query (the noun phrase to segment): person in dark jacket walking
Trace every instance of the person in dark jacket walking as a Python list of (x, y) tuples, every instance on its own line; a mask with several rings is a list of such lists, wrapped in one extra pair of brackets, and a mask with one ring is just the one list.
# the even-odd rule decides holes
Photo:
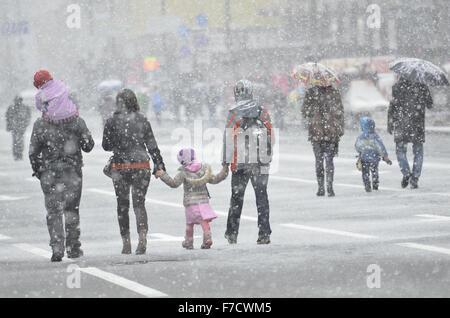
[(231, 165), (232, 175), (231, 184), (232, 190), (225, 237), (231, 245), (237, 243), (240, 219), (246, 187), (250, 180), (255, 192), (258, 215), (258, 226), (259, 230), (257, 244), (269, 244), (271, 231), (269, 220), (269, 203), (267, 191), (267, 187), (269, 176), (270, 163), (272, 159), (272, 146), (274, 142), (274, 133), (269, 113), (253, 99), (253, 87), (251, 82), (247, 80), (239, 80), (234, 87), (234, 94), (237, 105), (229, 111), (224, 137), (223, 148), (223, 165)]
[[(34, 176), (40, 180), (42, 190), (44, 194), (47, 213), (47, 225), (50, 236), (50, 243), (53, 253), (50, 261), (61, 261), (64, 256), (64, 248), (66, 248), (68, 258), (77, 258), (83, 255), (80, 240), (80, 225), (79, 208), (82, 191), (82, 172), (83, 160), (81, 151), (90, 152), (94, 146), (93, 138), (83, 119), (75, 111), (69, 112), (65, 109), (58, 111), (59, 108), (66, 108), (56, 103), (52, 106), (56, 109), (50, 112), (43, 108), (43, 117), (36, 120), (34, 124), (30, 143), (29, 156)], [(45, 81), (37, 84), (40, 89)]]
[(31, 111), (29, 106), (23, 104), (23, 98), (17, 95), (14, 99), (14, 104), (8, 107), (6, 114), (6, 119), (7, 123), (6, 130), (12, 133), (12, 138), (13, 142), (12, 149), (14, 160), (22, 160), (23, 156), (24, 144), (24, 139), (23, 139), (26, 129), (30, 123), (31, 117)]
[[(392, 99), (389, 106), (388, 113), (388, 133), (394, 134), (394, 140), (396, 144), (396, 154), (403, 177), (401, 183), (402, 188), (406, 188), (410, 182), (412, 190), (418, 188), (418, 183), (422, 168), (423, 160), (423, 144), (425, 141), (425, 110), (433, 107), (433, 101), (429, 90), (426, 85), (412, 82), (402, 77), (399, 80), (392, 88)], [(412, 143), (414, 158), (412, 172), (406, 156), (408, 143)]]
[(344, 110), (340, 94), (338, 90), (332, 86), (313, 86), (306, 91), (302, 110), (303, 117), (308, 120), (308, 140), (311, 141), (316, 161), (316, 174), (318, 185), (318, 189), (317, 196), (325, 196), (324, 177), (324, 160), (325, 158), (327, 189), (328, 196), (334, 196), (333, 184), (334, 174), (334, 158), (338, 153), (338, 146), (340, 139), (344, 134)]
[(105, 151), (113, 151), (111, 173), (117, 199), (117, 209), (120, 232), (123, 242), (122, 254), (131, 254), (131, 246), (129, 224), (130, 189), (131, 189), (133, 206), (137, 221), (137, 229), (139, 236), (139, 242), (135, 254), (142, 254), (146, 253), (148, 225), (145, 199), (151, 176), (149, 160), (151, 155), (154, 165), (154, 173), (161, 170), (165, 171), (165, 167), (149, 121), (139, 110), (139, 106), (135, 93), (129, 89), (123, 89), (117, 94), (116, 103), (117, 110), (106, 122), (104, 129), (102, 146)]

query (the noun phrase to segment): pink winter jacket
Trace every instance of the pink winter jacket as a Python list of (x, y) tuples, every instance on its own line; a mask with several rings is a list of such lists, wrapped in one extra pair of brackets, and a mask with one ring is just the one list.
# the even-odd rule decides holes
[(44, 84), (36, 95), (36, 105), (37, 109), (43, 113), (43, 117), (48, 118), (54, 120), (60, 120), (68, 118), (78, 114), (77, 108), (74, 103), (70, 98), (66, 85), (63, 81), (59, 80), (58, 81), (52, 80)]

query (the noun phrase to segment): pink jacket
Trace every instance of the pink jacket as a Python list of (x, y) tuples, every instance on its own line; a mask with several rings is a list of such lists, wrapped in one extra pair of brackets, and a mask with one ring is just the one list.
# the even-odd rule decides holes
[(77, 108), (74, 103), (70, 98), (66, 85), (63, 81), (59, 80), (57, 81), (51, 80), (44, 84), (36, 95), (36, 106), (38, 110), (42, 111), (44, 117), (49, 118), (53, 120), (60, 120), (68, 118), (78, 114)]

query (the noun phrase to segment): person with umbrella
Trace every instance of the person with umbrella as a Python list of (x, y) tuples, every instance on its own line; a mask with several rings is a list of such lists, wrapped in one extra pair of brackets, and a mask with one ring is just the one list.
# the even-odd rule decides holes
[[(431, 94), (427, 85), (449, 85), (448, 81), (443, 71), (428, 61), (417, 59), (408, 58), (391, 61), (390, 68), (399, 75), (399, 79), (396, 84), (392, 87), (392, 99), (389, 106), (388, 113), (388, 133), (393, 134), (396, 145), (396, 154), (403, 177), (401, 183), (402, 188), (406, 188), (409, 183), (412, 189), (418, 188), (418, 183), (422, 168), (424, 151), (423, 145), (425, 141), (425, 111), (432, 108), (433, 102)], [(412, 172), (406, 154), (408, 142), (412, 144), (414, 158)]]
[(97, 108), (102, 120), (102, 126), (106, 125), (106, 120), (111, 117), (114, 111), (115, 107), (115, 97), (118, 91), (123, 87), (123, 83), (119, 80), (105, 80), (99, 84), (98, 89), (100, 93), (100, 98), (98, 103)]
[(334, 158), (338, 152), (338, 146), (340, 139), (344, 134), (344, 110), (340, 91), (331, 85), (338, 82), (337, 77), (332, 70), (318, 63), (306, 63), (294, 69), (293, 78), (298, 80), (305, 85), (309, 87), (305, 94), (302, 110), (302, 115), (308, 122), (308, 139), (312, 144), (315, 157), (315, 165), (318, 187), (317, 196), (325, 196), (325, 175), (326, 173), (327, 191), (329, 197), (336, 196), (333, 188), (334, 170)]

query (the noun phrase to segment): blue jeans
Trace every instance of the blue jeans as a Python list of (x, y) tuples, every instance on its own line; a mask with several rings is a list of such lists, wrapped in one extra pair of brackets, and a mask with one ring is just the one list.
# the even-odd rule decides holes
[(417, 182), (421, 174), (422, 167), (423, 161), (423, 143), (418, 142), (413, 144), (413, 153), (414, 157), (412, 175), (406, 154), (407, 152), (407, 148), (408, 142), (397, 142), (396, 145), (396, 153), (399, 164), (401, 171), (404, 176), (410, 175), (413, 181)]

